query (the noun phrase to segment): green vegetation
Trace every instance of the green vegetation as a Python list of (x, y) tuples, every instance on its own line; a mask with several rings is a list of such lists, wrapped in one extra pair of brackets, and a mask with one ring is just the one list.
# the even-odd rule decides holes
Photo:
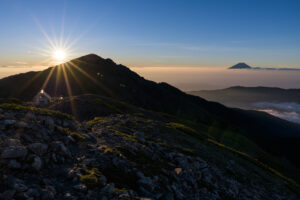
[(96, 125), (97, 124), (101, 124), (105, 123), (105, 120), (104, 120), (99, 117), (95, 117), (94, 119), (86, 122), (87, 126), (91, 127), (92, 126)]
[(134, 142), (138, 142), (137, 141), (134, 137), (133, 135), (128, 134), (115, 130), (115, 135), (116, 135), (123, 138), (124, 139), (128, 141)]
[(102, 145), (97, 148), (100, 150), (102, 150), (103, 149), (105, 153), (114, 153), (119, 155), (123, 154), (116, 148), (114, 148), (112, 147), (113, 148), (106, 146), (108, 145)]
[(175, 129), (183, 132), (189, 135), (193, 136), (197, 136), (199, 135), (197, 131), (194, 129), (187, 126), (183, 124), (172, 122), (170, 122), (166, 124), (167, 126), (167, 127)]
[(101, 174), (97, 168), (94, 168), (90, 169), (85, 169), (84, 171), (84, 175), (80, 176), (80, 182), (85, 183), (87, 187), (92, 188), (93, 188), (99, 185), (98, 179)]
[(79, 141), (83, 141), (85, 138), (83, 136), (76, 132), (70, 132), (69, 135), (73, 137), (75, 140)]
[(247, 160), (264, 169), (276, 175), (289, 183), (288, 187), (292, 189), (296, 189), (296, 187), (299, 192), (300, 190), (300, 185), (298, 184), (293, 180), (289, 178), (288, 178), (276, 170), (268, 166), (257, 159), (251, 156), (250, 155), (232, 148), (218, 142), (209, 138), (207, 140), (211, 143), (212, 143), (224, 149), (226, 149), (238, 155)]
[(125, 156), (125, 158), (137, 164), (136, 168), (137, 167), (140, 170), (147, 176), (152, 177), (156, 175), (160, 174), (162, 169), (172, 170), (173, 168), (164, 160), (152, 160), (150, 156), (146, 154), (141, 151), (133, 152), (129, 151), (125, 148), (119, 147), (117, 147), (120, 152)]
[(99, 99), (95, 99), (95, 103), (100, 106), (105, 107), (111, 111), (111, 112), (116, 113), (123, 113), (138, 110), (135, 107), (128, 104), (124, 102), (118, 101), (111, 99), (107, 100), (98, 98)]
[(74, 120), (74, 117), (68, 114), (59, 112), (60, 111), (56, 111), (43, 108), (30, 107), (16, 104), (10, 103), (3, 103), (5, 104), (0, 104), (0, 108), (10, 110), (23, 111), (32, 112), (41, 115), (46, 115), (51, 116), (56, 118), (65, 119)]
[(189, 155), (195, 156), (196, 154), (197, 156), (197, 152), (195, 150), (187, 148), (181, 148), (180, 151), (181, 149), (182, 153)]

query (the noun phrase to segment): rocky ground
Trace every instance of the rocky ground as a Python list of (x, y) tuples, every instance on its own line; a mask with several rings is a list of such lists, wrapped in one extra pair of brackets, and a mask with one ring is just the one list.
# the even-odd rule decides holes
[(243, 200), (258, 199), (270, 200), (291, 199), (300, 199), (297, 195), (287, 188), (285, 182), (262, 170), (251, 166), (252, 172), (248, 167), (253, 164), (243, 161), (246, 165), (240, 165), (233, 159), (228, 159), (222, 164), (213, 160), (214, 155), (206, 156), (196, 151), (200, 149), (191, 149), (181, 146), (180, 142), (175, 144), (171, 140), (167, 129), (163, 129), (160, 122), (135, 115), (118, 115), (101, 118), (85, 123), (81, 123), (68, 119), (60, 119), (52, 116), (36, 114), (31, 112), (0, 109), (0, 199), (103, 199), (161, 199), (165, 200), (198, 199), (239, 199)]

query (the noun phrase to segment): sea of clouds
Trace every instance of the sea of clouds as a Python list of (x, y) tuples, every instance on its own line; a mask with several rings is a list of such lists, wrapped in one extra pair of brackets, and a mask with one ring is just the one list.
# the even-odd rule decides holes
[(300, 124), (300, 104), (292, 102), (272, 103), (274, 102), (258, 102), (253, 104), (253, 105), (255, 108), (255, 109), (266, 112), (270, 114), (286, 120)]

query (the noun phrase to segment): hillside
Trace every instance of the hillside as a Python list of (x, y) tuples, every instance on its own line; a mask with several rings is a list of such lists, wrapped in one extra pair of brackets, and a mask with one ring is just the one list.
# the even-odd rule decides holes
[[(139, 113), (160, 122), (165, 115), (178, 122), (185, 123), (192, 126), (204, 135), (208, 136), (214, 140), (235, 148), (242, 152), (246, 152), (255, 158), (273, 167), (289, 177), (300, 180), (299, 170), (293, 165), (300, 166), (299, 149), (300, 133), (300, 125), (283, 120), (261, 112), (229, 108), (217, 103), (207, 101), (199, 97), (189, 95), (165, 83), (157, 83), (146, 80), (126, 67), (115, 63), (109, 59), (104, 59), (94, 54), (90, 54), (40, 72), (32, 72), (11, 76), (0, 80), (0, 102), (12, 101), (6, 98), (17, 98), (23, 101), (30, 101), (42, 88), (53, 97), (65, 97), (56, 101), (48, 107), (48, 109), (60, 111), (71, 115), (81, 122), (91, 120), (95, 117), (107, 117), (118, 114), (132, 114)], [(31, 103), (21, 102), (22, 106), (27, 106)]]
[(225, 146), (187, 126), (173, 121), (168, 117), (161, 117), (159, 120), (141, 113), (131, 114), (115, 114), (105, 117), (98, 117), (84, 123), (73, 120), (71, 116), (55, 111), (44, 109), (32, 108), (15, 104), (0, 104), (0, 147), (1, 151), (0, 156), (1, 169), (0, 176), (0, 199), (125, 199), (141, 199), (145, 198), (166, 200), (175, 199), (239, 199), (243, 200), (252, 199), (299, 199), (296, 191), (300, 189), (297, 184), (279, 173), (246, 154)]

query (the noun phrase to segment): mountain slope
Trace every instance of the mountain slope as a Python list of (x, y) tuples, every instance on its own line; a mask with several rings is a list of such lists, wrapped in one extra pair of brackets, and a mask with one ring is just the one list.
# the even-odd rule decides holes
[[(157, 83), (146, 80), (122, 65), (118, 65), (109, 59), (104, 59), (94, 54), (90, 54), (71, 61), (67, 63), (56, 66), (40, 72), (31, 72), (8, 77), (0, 80), (0, 98), (16, 97), (25, 100), (31, 100), (36, 93), (41, 89), (43, 89), (52, 96), (70, 96), (88, 94), (93, 94), (134, 105), (146, 109), (158, 112), (162, 112), (177, 116), (181, 118), (188, 119), (204, 125), (208, 127), (217, 127), (222, 130), (234, 130), (238, 133), (247, 136), (267, 150), (271, 152), (288, 158), (298, 164), (300, 164), (300, 160), (296, 154), (300, 149), (294, 143), (299, 141), (300, 126), (259, 112), (252, 112), (236, 109), (231, 109), (217, 103), (207, 101), (201, 98), (187, 94), (165, 83)], [(93, 105), (93, 101), (85, 104), (89, 104)], [(71, 105), (73, 101), (69, 101)]]
[(215, 101), (230, 106), (235, 106), (238, 104), (244, 105), (257, 102), (272, 102), (276, 103), (285, 102), (291, 102), (300, 103), (300, 89), (287, 89), (267, 87), (248, 87), (237, 86), (218, 90), (212, 90), (192, 91), (187, 93), (191, 94), (196, 95), (206, 99), (210, 101)]
[(123, 200), (148, 198), (165, 200), (174, 199), (182, 200), (187, 199), (237, 199), (246, 200), (255, 198), (260, 200), (287, 199), (295, 200), (299, 198), (297, 191), (299, 187), (296, 183), (247, 155), (225, 146), (198, 133), (193, 128), (180, 124), (163, 120), (156, 120), (148, 116), (124, 115), (111, 115), (83, 123), (73, 120), (71, 116), (45, 109), (32, 108), (13, 104), (0, 104), (0, 162), (1, 166), (0, 177), (0, 199), (119, 199)]

